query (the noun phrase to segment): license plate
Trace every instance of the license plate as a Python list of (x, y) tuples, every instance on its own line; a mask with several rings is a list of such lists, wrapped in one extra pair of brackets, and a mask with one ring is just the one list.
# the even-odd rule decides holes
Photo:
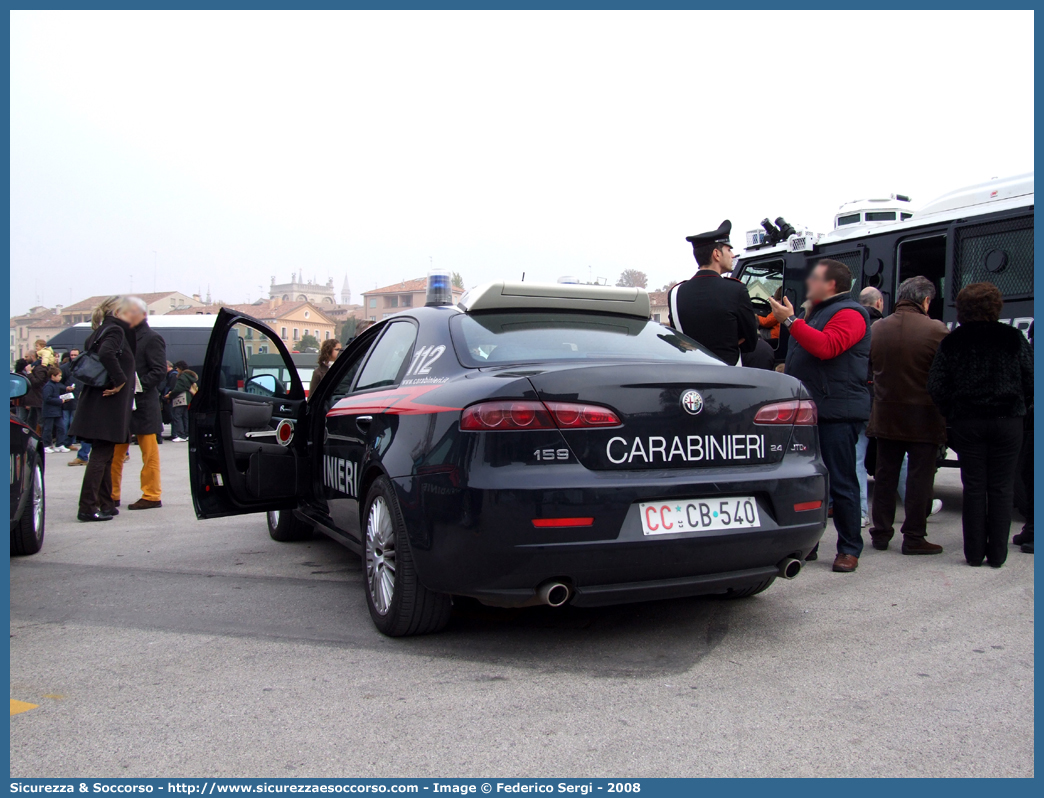
[(760, 525), (757, 503), (753, 497), (729, 497), (725, 498), (680, 500), (640, 503), (640, 514), (644, 535), (659, 535), (699, 531), (755, 528)]

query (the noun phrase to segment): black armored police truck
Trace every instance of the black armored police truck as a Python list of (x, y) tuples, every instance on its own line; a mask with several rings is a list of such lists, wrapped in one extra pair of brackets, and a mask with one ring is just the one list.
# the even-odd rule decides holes
[[(792, 226), (779, 216), (774, 224), (765, 218), (760, 229), (749, 231), (734, 275), (746, 284), (757, 313), (763, 317), (771, 311), (767, 300), (781, 288), (796, 308), (805, 300), (804, 281), (809, 270), (823, 257), (846, 263), (853, 273), (853, 296), (869, 285), (878, 289), (884, 297), (886, 315), (893, 309), (897, 287), (904, 280), (921, 274), (935, 283), (937, 295), (928, 312), (951, 328), (956, 324), (956, 296), (963, 287), (975, 282), (992, 282), (1001, 290), (1005, 301), (1003, 321), (1027, 333), (1033, 320), (1033, 172), (1006, 179), (994, 180), (953, 191), (916, 210), (907, 196), (894, 194), (885, 199), (859, 200), (840, 206), (831, 232), (821, 235)], [(784, 360), (789, 337), (783, 328), (775, 345), (777, 363)]]

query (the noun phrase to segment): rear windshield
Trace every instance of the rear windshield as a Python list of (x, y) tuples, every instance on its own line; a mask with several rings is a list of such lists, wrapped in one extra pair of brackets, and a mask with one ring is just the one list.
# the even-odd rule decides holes
[(476, 367), (554, 361), (611, 360), (645, 362), (659, 361), (701, 363), (721, 363), (692, 339), (656, 322), (628, 317), (588, 313), (534, 312), (492, 312), (452, 317), (450, 323), (452, 339), (459, 360), (466, 367)]

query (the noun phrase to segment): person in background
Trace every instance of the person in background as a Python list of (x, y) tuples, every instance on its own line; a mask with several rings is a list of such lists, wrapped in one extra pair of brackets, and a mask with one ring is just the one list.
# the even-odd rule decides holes
[(195, 372), (191, 371), (185, 361), (181, 360), (175, 363), (178, 374), (175, 384), (169, 395), (171, 399), (173, 423), (172, 442), (186, 442), (188, 438), (188, 408), (198, 383), (198, 377)]
[[(1025, 497), (1025, 523), (1021, 531), (1012, 537), (1012, 543), (1019, 546), (1023, 553), (1034, 553), (1034, 522), (1033, 515), (1034, 511), (1033, 456), (1033, 412), (1027, 412), (1024, 421), (1024, 431), (1022, 449), (1020, 459), (1020, 472), (1023, 482)], [(1032, 351), (1034, 347), (1034, 322), (1032, 322), (1026, 334)]]
[[(774, 315), (788, 330), (792, 339), (787, 352), (785, 372), (801, 380), (817, 406), (821, 454), (828, 470), (830, 497), (833, 503), (833, 521), (838, 534), (837, 551), (833, 566), (835, 572), (854, 572), (863, 546), (861, 533), (858, 478), (856, 472), (856, 447), (859, 431), (869, 418), (871, 400), (866, 384), (869, 365), (870, 339), (869, 316), (865, 308), (850, 297), (852, 276), (848, 267), (839, 261), (823, 258), (810, 272), (805, 284), (809, 305), (804, 319), (796, 319), (790, 299), (783, 296), (783, 305), (770, 298)], [(818, 546), (806, 558), (817, 558)]]
[(24, 374), (26, 373), (26, 367), (32, 363), (35, 358), (35, 350), (26, 350), (15, 362), (12, 368), (13, 373)]
[[(91, 448), (90, 442), (75, 438), (71, 433), (72, 423), (71, 418), (67, 424), (67, 436), (76, 442), (73, 448), (77, 448), (77, 455), (67, 465), (73, 467), (86, 466), (89, 460)], [(70, 361), (66, 371), (68, 380), (72, 380), (71, 371), (73, 366), (80, 355), (79, 349), (72, 349), (70, 353)], [(75, 416), (75, 412), (82, 389), (80, 385), (75, 383), (70, 386), (74, 394), (73, 405), (73, 417)]]
[(754, 351), (759, 337), (756, 318), (747, 289), (743, 283), (728, 276), (734, 270), (733, 251), (729, 238), (731, 231), (731, 221), (725, 220), (717, 230), (686, 237), (692, 246), (699, 269), (691, 279), (679, 283), (668, 291), (668, 301), (670, 326), (695, 340), (728, 365), (738, 367), (741, 363), (741, 353)]
[[(173, 438), (173, 420), (169, 395), (172, 390), (177, 379), (178, 374), (171, 362), (167, 360), (166, 367), (166, 372), (162, 386), (159, 388), (161, 400), (162, 414), (162, 423), (171, 425), (172, 431), (171, 435)], [(157, 443), (163, 443), (163, 436), (161, 433), (157, 439)]]
[(931, 507), (938, 449), (946, 440), (946, 425), (927, 390), (928, 374), (939, 345), (949, 332), (943, 322), (928, 317), (928, 309), (937, 292), (932, 281), (921, 275), (902, 281), (898, 289), (895, 312), (873, 324), (870, 361), (874, 396), (867, 435), (877, 440), (875, 487), (870, 536), (875, 549), (886, 550), (894, 533), (895, 497), (904, 457), (909, 463), (905, 494), (902, 553), (906, 555), (927, 555), (943, 553), (942, 546), (927, 541), (927, 518)]
[(43, 398), (42, 394), (44, 386), (50, 381), (49, 367), (44, 365), (38, 349), (27, 352), (27, 358), (31, 358), (23, 371), (29, 382), (29, 389), (24, 398), (24, 406), (28, 409), (27, 425), (39, 433), (40, 429), (41, 411)]
[(961, 289), (956, 299), (958, 327), (940, 343), (929, 373), (928, 390), (950, 427), (950, 446), (957, 452), (964, 489), (963, 528), (965, 558), (970, 566), (980, 566), (984, 560), (997, 569), (1006, 561), (1013, 503), (1014, 482), (1023, 435), (1024, 419), (1033, 407), (1033, 352), (1024, 334), (999, 320), (1004, 303), (999, 289), (991, 283), (973, 283)]
[(44, 366), (49, 367), (53, 365), (58, 365), (58, 360), (52, 348), (48, 346), (44, 339), (38, 339), (34, 342), (37, 358), (41, 361)]
[(78, 448), (75, 438), (69, 433), (76, 406), (76, 386), (71, 374), (72, 363), (79, 355), (79, 350), (74, 348), (62, 356), (60, 366), (63, 383), (74, 396), (63, 404), (63, 417), (66, 433), (65, 438), (62, 442), (63, 446), (71, 450)]
[(83, 522), (110, 521), (118, 512), (112, 500), (111, 468), (116, 445), (129, 442), (131, 413), (134, 400), (136, 338), (132, 330), (145, 318), (138, 305), (126, 297), (110, 296), (91, 313), (93, 330), (85, 345), (85, 351), (95, 350), (108, 375), (109, 383), (104, 389), (83, 385), (71, 431), (76, 437), (92, 443), (90, 458), (85, 471), (81, 488), (77, 518)]
[[(865, 464), (869, 443), (866, 433), (866, 425), (863, 425), (858, 437), (856, 457), (857, 461), (857, 473), (860, 489), (860, 507), (863, 527), (867, 527), (869, 523), (867, 472)], [(880, 291), (872, 286), (868, 286), (859, 293), (859, 302), (866, 310), (870, 319), (871, 331), (874, 323), (883, 318), (884, 298)], [(872, 369), (868, 374), (867, 389), (873, 397), (873, 382)]]
[[(763, 329), (769, 329), (771, 339), (779, 340), (781, 327), (779, 322), (771, 312), (765, 316), (757, 316), (759, 326)], [(781, 301), (783, 294), (782, 284), (776, 291), (773, 296), (774, 300), (778, 302)]]
[[(150, 328), (147, 319), (147, 305), (139, 298), (133, 296), (131, 300), (145, 317), (134, 329), (137, 387), (130, 426), (131, 433), (135, 436), (143, 459), (140, 480), (142, 495), (140, 499), (128, 505), (129, 510), (162, 508), (160, 461), (157, 442), (162, 432), (161, 406), (159, 389), (166, 377), (166, 353), (165, 342), (161, 335)], [(129, 451), (129, 444), (116, 444), (111, 468), (112, 498), (115, 506), (120, 507), (124, 461)]]
[(63, 405), (67, 400), (68, 394), (65, 386), (62, 381), (62, 373), (60, 367), (52, 365), (48, 368), (49, 380), (42, 389), (42, 405), (41, 409), (42, 431), (42, 439), (47, 453), (64, 452), (71, 451), (62, 444), (66, 434), (65, 425), (63, 415)]
[(309, 395), (313, 393), (321, 380), (329, 370), (334, 360), (338, 357), (342, 350), (342, 344), (336, 339), (331, 338), (323, 341), (320, 349), (318, 366), (314, 369), (311, 377)]
[(350, 344), (366, 330), (376, 323), (368, 319), (359, 319), (356, 324), (353, 336), (346, 343)]
[(773, 370), (775, 367), (775, 362), (776, 352), (769, 343), (759, 336), (755, 350), (749, 353), (746, 352), (741, 354), (741, 363), (744, 367), (751, 368), (758, 368), (766, 370)]

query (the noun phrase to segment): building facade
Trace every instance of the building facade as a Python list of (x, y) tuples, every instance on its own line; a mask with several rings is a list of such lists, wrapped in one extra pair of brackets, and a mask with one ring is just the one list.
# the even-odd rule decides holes
[[(310, 302), (286, 302), (276, 301), (259, 301), (252, 304), (220, 305), (214, 304), (198, 308), (185, 308), (173, 312), (178, 315), (215, 314), (223, 307), (231, 311), (251, 316), (272, 329), (290, 351), (297, 351), (302, 338), (309, 335), (321, 342), (337, 335), (338, 323)], [(276, 351), (267, 347), (267, 339), (262, 340), (260, 336), (251, 335), (244, 340), (248, 355)]]
[(305, 281), (300, 271), (296, 276), (292, 275), (291, 281), (287, 283), (276, 283), (275, 275), (271, 278), (270, 293), (269, 299), (285, 302), (309, 302), (316, 306), (332, 306), (337, 304), (333, 280), (331, 277), (325, 284), (320, 284), (313, 279)]
[(69, 325), (64, 324), (60, 307), (56, 309), (38, 306), (30, 310), (28, 314), (11, 318), (10, 323), (10, 366), (27, 351), (35, 348), (35, 341), (39, 339), (48, 340)]
[[(416, 278), (362, 293), (364, 299), (362, 317), (375, 322), (380, 321), (404, 309), (424, 306), (427, 292), (427, 278)], [(452, 287), (454, 302), (464, 294), (463, 289)]]
[(669, 324), (668, 291), (648, 291), (649, 295), (651, 310), (651, 320), (667, 325)]
[[(146, 303), (149, 315), (162, 315), (178, 309), (200, 307), (205, 304), (198, 295), (190, 296), (180, 292), (171, 291), (134, 294)], [(90, 322), (93, 309), (110, 295), (93, 296), (69, 306), (58, 306), (57, 310), (61, 313), (65, 327), (79, 323)]]

